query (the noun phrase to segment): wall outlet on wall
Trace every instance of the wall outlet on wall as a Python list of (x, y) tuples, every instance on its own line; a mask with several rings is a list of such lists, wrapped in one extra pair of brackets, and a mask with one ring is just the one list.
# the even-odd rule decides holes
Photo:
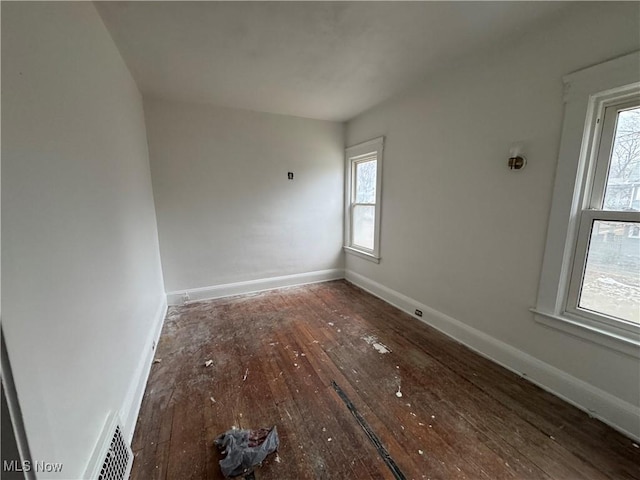
[(421, 310), (417, 309), (415, 311), (415, 315), (419, 317), (422, 317), (423, 313)]

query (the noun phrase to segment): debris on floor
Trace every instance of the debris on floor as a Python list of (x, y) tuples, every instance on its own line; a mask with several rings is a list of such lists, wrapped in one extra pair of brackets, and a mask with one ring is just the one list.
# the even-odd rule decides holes
[(270, 454), (276, 451), (279, 445), (279, 439), (275, 425), (270, 429), (263, 428), (255, 430), (237, 429), (232, 429), (217, 437), (214, 442), (216, 446), (220, 449), (225, 457), (219, 463), (223, 474), (226, 478), (230, 478), (242, 475), (246, 476), (252, 473), (256, 467), (260, 466), (266, 457)]
[(368, 344), (372, 346), (377, 352), (381, 354), (390, 353), (391, 349), (382, 343), (378, 341), (377, 337), (371, 335), (367, 335), (361, 338)]
[(209, 359), (211, 360), (207, 360), (204, 365), (205, 367), (209, 367), (213, 364), (213, 360)]
[(399, 385), (398, 388), (397, 392), (395, 392), (395, 395), (399, 398), (403, 397), (402, 396), (401, 388)]
[(162, 359), (158, 358), (157, 358), (152, 362), (155, 364), (162, 362)]

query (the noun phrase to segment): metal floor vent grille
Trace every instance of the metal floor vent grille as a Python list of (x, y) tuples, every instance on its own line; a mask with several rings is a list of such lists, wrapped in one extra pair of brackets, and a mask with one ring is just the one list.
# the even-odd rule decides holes
[(132, 451), (126, 442), (119, 425), (117, 425), (99, 474), (98, 480), (126, 480), (129, 474), (133, 459)]

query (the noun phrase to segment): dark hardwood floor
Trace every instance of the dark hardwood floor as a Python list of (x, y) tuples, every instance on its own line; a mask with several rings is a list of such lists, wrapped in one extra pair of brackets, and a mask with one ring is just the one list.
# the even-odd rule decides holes
[(221, 457), (213, 445), (214, 438), (232, 427), (251, 428), (278, 426), (280, 449), (256, 470), (255, 479), (395, 479), (393, 474), (332, 385), (333, 380), (345, 392), (407, 479), (640, 479), (640, 450), (631, 440), (575, 408), (473, 352), (408, 315), (344, 281), (331, 282), (171, 307), (165, 324), (151, 372), (133, 441), (134, 461), (131, 479), (223, 479), (218, 463)]

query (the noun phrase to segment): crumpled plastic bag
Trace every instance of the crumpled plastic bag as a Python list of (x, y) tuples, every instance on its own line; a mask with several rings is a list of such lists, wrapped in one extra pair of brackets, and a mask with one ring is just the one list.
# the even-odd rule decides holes
[(215, 445), (221, 450), (226, 457), (219, 462), (223, 475), (227, 478), (250, 474), (256, 467), (260, 465), (267, 456), (277, 450), (279, 443), (279, 439), (276, 427), (274, 426), (270, 429), (263, 428), (256, 430), (234, 429), (230, 430), (219, 436), (214, 440)]

